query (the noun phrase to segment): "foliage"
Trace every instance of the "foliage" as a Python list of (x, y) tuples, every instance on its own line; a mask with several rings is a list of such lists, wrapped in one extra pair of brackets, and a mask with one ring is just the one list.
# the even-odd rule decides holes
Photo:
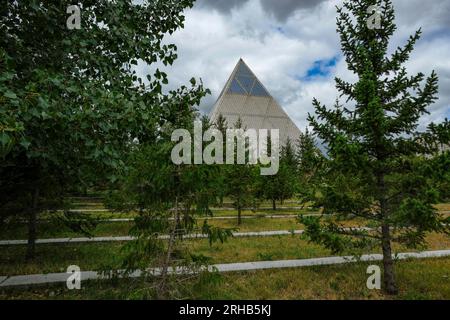
[[(205, 219), (203, 225), (199, 228), (197, 220), (202, 217), (211, 215), (210, 205), (217, 203), (217, 197), (215, 185), (215, 178), (218, 168), (214, 166), (202, 165), (176, 165), (172, 162), (171, 153), (174, 143), (168, 139), (172, 128), (168, 127), (168, 131), (162, 131), (160, 140), (156, 143), (148, 145), (144, 144), (139, 145), (131, 155), (126, 167), (127, 171), (120, 174), (121, 178), (116, 191), (111, 192), (109, 204), (111, 208), (122, 211), (126, 210), (130, 211), (137, 210), (140, 214), (135, 220), (135, 225), (129, 233), (137, 239), (124, 246), (125, 258), (122, 265), (127, 274), (139, 270), (143, 272), (158, 298), (166, 298), (172, 290), (176, 289), (185, 278), (191, 278), (203, 271), (209, 260), (195, 255), (184, 242), (185, 236), (200, 232), (208, 236), (210, 244), (217, 241), (225, 241), (232, 233), (232, 229), (226, 229), (210, 226)], [(195, 118), (195, 112), (191, 107), (191, 114), (187, 113), (185, 118), (178, 117), (178, 123), (173, 126), (178, 126), (192, 129), (192, 122)], [(160, 276), (156, 277), (150, 268), (159, 268)], [(176, 277), (170, 271), (178, 269)]]
[(81, 29), (69, 30), (65, 24), (69, 16), (65, 11), (72, 1), (51, 1), (26, 0), (6, 2), (0, 9), (0, 190), (1, 195), (0, 210), (2, 219), (11, 214), (26, 213), (30, 220), (29, 257), (33, 257), (36, 215), (61, 203), (72, 185), (116, 180), (114, 170), (124, 165), (124, 159), (136, 141), (152, 143), (158, 138), (158, 130), (172, 119), (183, 103), (198, 102), (205, 90), (193, 81), (191, 90), (185, 87), (169, 92), (163, 92), (163, 86), (168, 83), (167, 75), (158, 69), (144, 80), (139, 77), (134, 66), (139, 62), (150, 65), (158, 62), (169, 66), (177, 57), (175, 44), (163, 44), (164, 36), (183, 26), (184, 20), (183, 11), (194, 4), (192, 0), (145, 1), (137, 6), (132, 0), (106, 1), (81, 1)]
[(296, 196), (299, 198), (300, 202), (304, 204), (314, 197), (316, 191), (315, 186), (317, 181), (323, 174), (325, 158), (321, 151), (318, 148), (313, 134), (306, 130), (305, 133), (301, 133), (297, 143), (296, 153), (297, 165), (297, 180)]
[[(226, 180), (226, 167), (222, 165), (218, 165), (218, 174), (215, 179), (215, 184), (217, 189), (219, 200), (219, 206), (223, 206), (224, 197), (226, 196), (226, 183), (225, 178)], [(228, 126), (226, 119), (221, 113), (217, 118), (215, 123), (212, 124), (214, 129), (220, 130), (222, 137), (226, 137), (226, 133)], [(223, 143), (223, 150), (226, 150), (226, 141), (224, 138)]]
[[(421, 34), (420, 30), (410, 37), (405, 46), (396, 50), (389, 56), (388, 51), (389, 40), (396, 30), (393, 4), (388, 0), (359, 0), (344, 2), (343, 7), (339, 7), (337, 25), (343, 53), (349, 69), (358, 76), (358, 81), (352, 84), (336, 78), (336, 87), (347, 102), (346, 107), (337, 101), (333, 109), (329, 109), (314, 98), (316, 117), (310, 116), (309, 120), (316, 134), (328, 148), (328, 157), (325, 169), (312, 196), (317, 206), (323, 206), (323, 213), (348, 218), (362, 218), (373, 222), (375, 227), (372, 231), (345, 228), (338, 223), (321, 224), (318, 218), (301, 218), (302, 223), (307, 226), (307, 233), (312, 240), (340, 252), (346, 249), (365, 251), (381, 243), (383, 253), (385, 290), (392, 294), (397, 293), (392, 255), (391, 243), (395, 241), (415, 248), (423, 244), (425, 235), (429, 232), (440, 232), (445, 230), (444, 220), (433, 206), (445, 196), (443, 187), (448, 185), (448, 152), (435, 157), (439, 144), (448, 142), (449, 122), (429, 126), (426, 132), (418, 131), (420, 117), (427, 113), (427, 108), (437, 99), (438, 78), (434, 70), (428, 78), (421, 73), (409, 77), (404, 66)], [(366, 22), (371, 14), (367, 10), (372, 4), (381, 9), (381, 29), (369, 29)]]
[[(278, 174), (270, 176), (260, 176), (258, 180), (258, 194), (260, 198), (272, 201), (273, 210), (276, 210), (276, 201), (281, 201), (282, 204), (284, 200), (292, 198), (298, 188), (297, 169), (297, 156), (291, 141), (288, 139), (285, 145), (281, 149)], [(269, 138), (268, 149), (270, 149), (270, 140)]]
[[(245, 164), (227, 164), (225, 170), (226, 193), (233, 201), (233, 206), (238, 212), (238, 225), (240, 225), (242, 221), (241, 216), (241, 212), (244, 208), (253, 204), (254, 203), (256, 184), (256, 177), (258, 169), (258, 166), (249, 163), (249, 155), (250, 151), (248, 141), (245, 141)], [(239, 133), (233, 142), (233, 157), (237, 163), (238, 143), (239, 139), (245, 139), (245, 137), (241, 137)], [(237, 121), (234, 125), (234, 129), (240, 130), (246, 130), (243, 126), (241, 119), (239, 117)], [(227, 153), (231, 151), (228, 149)]]

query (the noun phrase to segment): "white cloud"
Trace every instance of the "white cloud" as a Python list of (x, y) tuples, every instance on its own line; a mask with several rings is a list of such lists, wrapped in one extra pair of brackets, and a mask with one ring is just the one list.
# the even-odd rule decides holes
[[(313, 66), (315, 61), (329, 59), (340, 55), (340, 46), (335, 24), (336, 14), (335, 5), (342, 2), (338, 0), (327, 0), (315, 6), (299, 6), (283, 20), (276, 13), (270, 11), (273, 6), (269, 5), (266, 0), (263, 4), (258, 0), (249, 0), (242, 4), (221, 9), (203, 5), (197, 6), (186, 12), (185, 28), (166, 40), (178, 45), (179, 58), (171, 68), (164, 68), (169, 75), (170, 84), (173, 88), (187, 83), (191, 77), (202, 78), (205, 85), (212, 90), (212, 95), (202, 102), (201, 111), (208, 114), (240, 56), (245, 60), (268, 89), (302, 130), (307, 126), (307, 112), (314, 112), (311, 103), (313, 96), (328, 105), (333, 104), (337, 96), (334, 84), (334, 75), (353, 81), (355, 77), (346, 68), (345, 60), (340, 59), (335, 68), (331, 68), (329, 76), (299, 80)], [(444, 0), (434, 0), (433, 5), (417, 0), (394, 0), (398, 29), (391, 42), (391, 50), (405, 43), (406, 39), (420, 26), (423, 26), (424, 35), (407, 65), (408, 70), (411, 74), (421, 71), (428, 74), (435, 68), (440, 78), (440, 100), (430, 108), (431, 115), (424, 118), (421, 122), (440, 121), (446, 116), (450, 116), (450, 19), (447, 14), (450, 8), (449, 2)]]

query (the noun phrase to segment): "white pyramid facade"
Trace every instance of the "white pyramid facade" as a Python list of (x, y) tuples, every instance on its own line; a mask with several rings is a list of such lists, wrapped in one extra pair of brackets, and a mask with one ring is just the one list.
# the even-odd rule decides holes
[(249, 68), (242, 59), (240, 59), (227, 82), (214, 107), (210, 115), (210, 120), (213, 124), (221, 113), (226, 119), (229, 127), (232, 127), (240, 117), (245, 129), (280, 129), (280, 142), (285, 143), (289, 137), (293, 144), (297, 141), (300, 136), (300, 131), (294, 123)]

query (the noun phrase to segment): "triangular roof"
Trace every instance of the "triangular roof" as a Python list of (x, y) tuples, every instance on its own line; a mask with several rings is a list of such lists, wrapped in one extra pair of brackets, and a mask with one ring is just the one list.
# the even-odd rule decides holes
[(280, 141), (285, 143), (288, 137), (294, 143), (300, 136), (300, 131), (283, 109), (279, 105), (260, 81), (244, 61), (240, 59), (237, 64), (217, 100), (210, 115), (211, 122), (215, 122), (220, 113), (226, 118), (229, 126), (232, 127), (239, 117), (244, 125), (247, 129), (280, 129)]

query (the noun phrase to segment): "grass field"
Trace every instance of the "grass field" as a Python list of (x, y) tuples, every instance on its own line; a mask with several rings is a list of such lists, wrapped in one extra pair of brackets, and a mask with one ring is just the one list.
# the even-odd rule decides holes
[[(79, 265), (82, 270), (97, 270), (103, 266), (109, 266), (113, 268), (119, 268), (122, 255), (121, 249), (122, 243), (109, 243), (69, 244), (46, 244), (37, 246), (37, 256), (34, 262), (25, 263), (24, 258), (26, 246), (14, 246), (0, 247), (0, 275), (32, 274), (39, 273), (65, 272), (67, 267), (74, 264)], [(211, 258), (211, 263), (224, 263), (294, 259), (302, 259), (329, 256), (333, 254), (328, 250), (304, 240), (302, 236), (294, 235), (290, 236), (257, 237), (249, 238), (231, 238), (223, 244), (217, 243), (210, 246), (206, 239), (185, 241), (185, 245), (195, 254), (202, 254)], [(433, 250), (450, 248), (450, 237), (434, 234), (427, 237), (428, 250)], [(397, 251), (412, 251), (405, 248), (397, 247)], [(372, 253), (380, 252), (376, 250)]]
[[(193, 231), (199, 233), (204, 220), (208, 220), (208, 224), (219, 227), (235, 229), (240, 232), (259, 231), (288, 230), (298, 230), (305, 227), (298, 222), (295, 215), (290, 218), (265, 218), (259, 217), (252, 219), (243, 219), (241, 225), (237, 225), (237, 218), (224, 219), (217, 220), (205, 218), (197, 218), (197, 228)], [(127, 236), (134, 222), (99, 222), (91, 232), (92, 236)], [(41, 239), (52, 238), (75, 237), (80, 237), (87, 236), (82, 233), (69, 230), (48, 222), (40, 222), (37, 235)], [(0, 235), (0, 240), (15, 239), (27, 239), (27, 224), (19, 223), (6, 228)], [(349, 226), (365, 226), (362, 221), (355, 220), (350, 222), (344, 223)]]
[[(399, 295), (394, 297), (385, 295), (381, 291), (367, 289), (366, 284), (367, 276), (366, 271), (368, 263), (357, 263), (346, 265), (320, 266), (291, 269), (268, 270), (222, 274), (211, 276), (206, 276), (198, 283), (185, 283), (178, 298), (205, 299), (292, 299), (296, 300), (307, 299), (440, 299), (450, 300), (450, 258), (402, 261), (396, 264), (397, 278), (400, 290)], [(145, 281), (135, 280), (122, 280), (112, 283), (108, 281), (88, 281), (83, 283), (81, 290), (67, 290), (63, 284), (41, 287), (11, 289), (0, 291), (0, 299), (136, 299), (147, 298)]]
[[(327, 266), (292, 269), (257, 271), (204, 276), (199, 283), (186, 283), (180, 296), (196, 299), (379, 299), (390, 298), (377, 291), (370, 291), (365, 286), (367, 265), (362, 262), (344, 266)], [(104, 267), (121, 268), (123, 242), (110, 243), (54, 244), (37, 245), (37, 256), (33, 262), (24, 262), (26, 246), (0, 246), (0, 275), (13, 275), (42, 273), (65, 272), (69, 265), (78, 265), (83, 271), (100, 269)], [(231, 238), (223, 244), (217, 243), (210, 246), (206, 239), (188, 240), (183, 243), (191, 252), (209, 257), (211, 264), (240, 262), (314, 258), (334, 255), (330, 251), (322, 247), (308, 242), (302, 235), (248, 238)], [(402, 261), (397, 263), (400, 292), (399, 299), (450, 299), (450, 258)], [(125, 279), (116, 283), (93, 281), (83, 283), (83, 291), (68, 291), (61, 285), (53, 285), (23, 289), (0, 289), (0, 299), (18, 298), (45, 299), (51, 298), (60, 299), (125, 299), (142, 298), (146, 290), (145, 281)], [(277, 230), (297, 230), (305, 227), (296, 221), (297, 214), (314, 212), (307, 209), (301, 210), (287, 209), (274, 211), (268, 210), (254, 212), (250, 210), (243, 211), (243, 215), (254, 215), (255, 219), (244, 219), (241, 225), (237, 225), (236, 212), (227, 210), (215, 211), (214, 216), (235, 216), (231, 219), (219, 220), (209, 220), (209, 224), (227, 228), (234, 228), (241, 232)], [(92, 232), (92, 236), (123, 236), (128, 234), (133, 222), (99, 222)], [(38, 238), (79, 237), (85, 235), (61, 228), (49, 222), (41, 221), (38, 228)], [(17, 223), (1, 231), (0, 239), (26, 239), (27, 232), (25, 224)], [(432, 234), (427, 237), (427, 250), (450, 249), (450, 236)], [(89, 200), (80, 199), (77, 208), (98, 210), (104, 208), (99, 199)], [(115, 218), (134, 217), (134, 213), (91, 212), (92, 217), (105, 218)], [(292, 218), (270, 218), (257, 216), (269, 214), (292, 214)], [(365, 222), (356, 220), (344, 223), (349, 226), (365, 226)], [(450, 204), (437, 205), (442, 213), (450, 208)], [(413, 251), (408, 249), (396, 246), (396, 252)], [(283, 206), (297, 206), (296, 202), (287, 202)], [(199, 217), (198, 222), (200, 226), (206, 217)], [(379, 249), (371, 253), (380, 253)]]

